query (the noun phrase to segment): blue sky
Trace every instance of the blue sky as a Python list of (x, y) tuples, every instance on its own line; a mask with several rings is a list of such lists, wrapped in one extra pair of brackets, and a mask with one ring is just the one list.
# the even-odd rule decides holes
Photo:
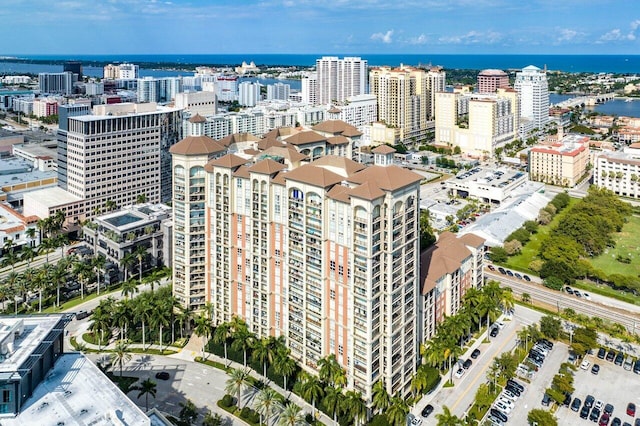
[(424, 53), (621, 54), (640, 54), (640, 0), (246, 0), (2, 0), (0, 11), (0, 54), (102, 54), (295, 53)]

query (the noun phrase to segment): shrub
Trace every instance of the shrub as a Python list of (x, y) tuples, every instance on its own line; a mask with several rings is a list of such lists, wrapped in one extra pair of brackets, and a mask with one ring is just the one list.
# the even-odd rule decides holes
[(306, 413), (305, 417), (305, 421), (309, 424), (313, 424), (315, 419), (311, 413)]
[(509, 256), (515, 255), (521, 252), (522, 248), (522, 243), (515, 239), (504, 243), (504, 248), (506, 252)]
[(224, 408), (228, 408), (234, 405), (235, 405), (235, 401), (233, 397), (231, 395), (227, 394), (226, 393), (220, 401), (220, 403)]
[(507, 254), (506, 250), (502, 247), (493, 247), (492, 249), (491, 247), (490, 257), (493, 262), (503, 263), (507, 261), (508, 254)]
[(260, 421), (260, 417), (258, 413), (252, 409), (246, 406), (241, 410), (240, 415), (241, 418), (246, 420), (251, 423), (259, 423)]

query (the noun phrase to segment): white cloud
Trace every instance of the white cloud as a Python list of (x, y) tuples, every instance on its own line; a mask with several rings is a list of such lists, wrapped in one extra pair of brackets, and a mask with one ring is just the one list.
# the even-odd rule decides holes
[(574, 30), (564, 28), (566, 29), (561, 29), (560, 32), (559, 36), (557, 37), (557, 41), (561, 42), (564, 41), (569, 41), (574, 39), (578, 34), (578, 32)]
[(625, 33), (621, 29), (617, 28), (610, 31), (604, 34), (599, 38), (598, 42), (600, 43), (608, 41), (633, 41), (637, 39), (636, 32), (640, 26), (640, 20), (635, 20), (630, 23), (630, 28), (629, 32)]
[(447, 36), (442, 36), (437, 40), (442, 44), (494, 44), (502, 40), (502, 34), (494, 31), (481, 32), (472, 30), (463, 35)]
[(385, 33), (376, 33), (372, 34), (370, 38), (373, 40), (379, 40), (386, 44), (390, 44), (392, 42), (392, 38), (394, 31), (395, 30), (389, 30)]
[(421, 34), (417, 37), (413, 37), (409, 39), (409, 44), (418, 45), (426, 44), (429, 40), (427, 36), (425, 34)]

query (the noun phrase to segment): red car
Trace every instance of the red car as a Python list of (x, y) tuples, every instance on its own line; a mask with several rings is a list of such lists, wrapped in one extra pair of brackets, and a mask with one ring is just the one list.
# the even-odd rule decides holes
[(627, 415), (634, 417), (636, 412), (636, 407), (634, 403), (630, 402), (631, 403), (628, 403), (626, 411)]
[(610, 417), (609, 414), (605, 413), (603, 413), (599, 421), (599, 426), (607, 426), (609, 422)]

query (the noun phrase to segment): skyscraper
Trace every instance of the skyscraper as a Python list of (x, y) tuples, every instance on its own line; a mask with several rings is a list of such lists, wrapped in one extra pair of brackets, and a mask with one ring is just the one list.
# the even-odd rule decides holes
[(39, 81), (39, 89), (41, 93), (52, 94), (58, 94), (69, 95), (73, 93), (73, 84), (77, 80), (72, 72), (55, 73), (39, 73), (38, 77)]
[(342, 102), (348, 97), (366, 93), (367, 69), (367, 61), (363, 60), (359, 57), (347, 57), (340, 59), (337, 57), (323, 57), (320, 59), (316, 60), (317, 86), (318, 97), (317, 102), (320, 104), (328, 104), (334, 102)]
[(260, 88), (261, 84), (257, 82), (243, 82), (238, 85), (238, 103), (243, 106), (252, 107), (256, 105), (260, 101), (261, 97)]
[(524, 68), (516, 74), (514, 85), (515, 90), (520, 94), (521, 104), (521, 118), (529, 120), (531, 129), (535, 128), (542, 129), (549, 121), (549, 101), (548, 84), (546, 76), (546, 72), (532, 65)]
[(137, 85), (137, 90), (138, 102), (154, 102), (158, 103), (169, 102), (175, 99), (176, 94), (183, 92), (182, 81), (181, 77), (168, 77), (160, 78), (146, 77), (138, 80)]

